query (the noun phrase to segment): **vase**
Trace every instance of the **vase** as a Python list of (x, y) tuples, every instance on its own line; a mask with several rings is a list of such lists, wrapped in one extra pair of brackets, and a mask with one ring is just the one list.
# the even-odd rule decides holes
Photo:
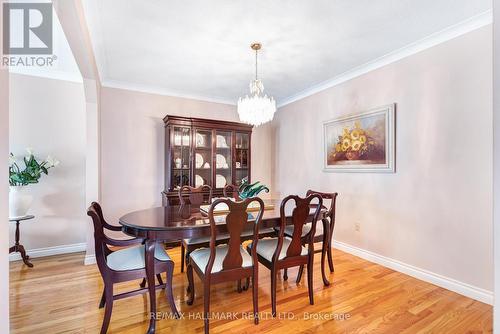
[(359, 160), (360, 155), (358, 151), (347, 151), (345, 155), (348, 160)]
[(33, 196), (29, 192), (27, 186), (10, 186), (9, 197), (9, 216), (10, 218), (26, 216), (30, 208), (33, 201)]

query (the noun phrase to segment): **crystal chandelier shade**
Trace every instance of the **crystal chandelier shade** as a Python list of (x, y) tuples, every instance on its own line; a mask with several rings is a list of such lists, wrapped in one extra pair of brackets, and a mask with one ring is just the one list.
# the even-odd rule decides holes
[(251, 96), (247, 95), (243, 98), (239, 97), (237, 108), (240, 120), (245, 123), (257, 126), (268, 122), (272, 120), (276, 109), (276, 103), (273, 97), (269, 97), (263, 93), (264, 89), (264, 85), (260, 79), (258, 79), (257, 64), (257, 55), (258, 51), (261, 47), (260, 43), (255, 43), (250, 46), (255, 52), (255, 79), (251, 81), (249, 87)]

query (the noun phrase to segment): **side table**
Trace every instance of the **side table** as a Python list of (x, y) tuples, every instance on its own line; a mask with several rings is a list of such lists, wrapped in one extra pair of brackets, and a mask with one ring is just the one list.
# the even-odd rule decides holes
[(21, 221), (30, 220), (35, 218), (35, 216), (31, 215), (25, 215), (27, 216), (9, 218), (9, 222), (16, 222), (15, 241), (15, 245), (9, 248), (9, 254), (15, 252), (19, 252), (21, 255), (23, 261), (28, 267), (32, 268), (33, 264), (29, 262), (29, 257), (26, 253), (24, 246), (19, 243), (20, 237), (20, 233), (19, 226)]

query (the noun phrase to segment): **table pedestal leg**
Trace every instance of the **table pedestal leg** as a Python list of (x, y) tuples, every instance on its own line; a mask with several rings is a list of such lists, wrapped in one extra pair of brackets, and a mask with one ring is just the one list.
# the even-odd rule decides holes
[(145, 247), (146, 247), (145, 253), (146, 271), (147, 281), (149, 293), (150, 307), (150, 322), (147, 334), (151, 334), (155, 333), (156, 321), (156, 305), (155, 272), (155, 268), (154, 264), (155, 260), (154, 253), (155, 255), (155, 241), (147, 238)]
[(330, 235), (329, 230), (329, 225), (327, 220), (323, 219), (322, 221), (323, 225), (323, 240), (322, 244), (321, 263), (321, 270), (323, 282), (325, 286), (329, 286), (331, 284), (330, 283), (326, 276), (325, 271), (325, 260), (327, 251), (330, 246), (330, 244), (328, 240), (328, 236)]
[(33, 264), (28, 261), (29, 257), (26, 253), (24, 246), (20, 244), (19, 239), (20, 241), (19, 222), (16, 222), (15, 243), (15, 245), (9, 248), (9, 254), (15, 252), (19, 252), (21, 255), (23, 261), (28, 267), (32, 268)]

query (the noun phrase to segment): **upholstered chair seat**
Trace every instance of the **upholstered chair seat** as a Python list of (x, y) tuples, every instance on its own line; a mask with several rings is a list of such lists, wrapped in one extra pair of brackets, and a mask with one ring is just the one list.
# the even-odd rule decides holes
[[(187, 245), (191, 245), (202, 244), (208, 243), (210, 240), (210, 236), (205, 236), (207, 237), (200, 237), (188, 239), (184, 239), (184, 243)], [(259, 231), (260, 236), (261, 235), (267, 235), (274, 234), (274, 229), (272, 228), (266, 228), (268, 229), (263, 229)], [(245, 231), (240, 235), (244, 239), (250, 239), (253, 235), (253, 231)], [(225, 241), (229, 240), (229, 234), (221, 234), (217, 236), (217, 241)]]
[[(262, 237), (271, 236), (275, 236), (276, 234), (274, 228), (264, 228), (259, 230), (259, 236)], [(242, 234), (242, 236), (251, 236), (253, 232), (249, 231), (248, 234)]]
[[(210, 236), (205, 236), (207, 237), (199, 237), (187, 239), (183, 239), (183, 242), (187, 245), (193, 245), (209, 243), (210, 241)], [(227, 240), (229, 237), (229, 235), (227, 234), (222, 234), (217, 237), (217, 240)]]
[[(312, 226), (311, 223), (308, 223), (303, 226), (302, 231), (302, 237), (305, 237), (310, 231)], [(315, 236), (322, 236), (323, 234), (323, 224), (319, 222), (316, 226)], [(293, 236), (294, 226), (290, 225), (289, 225), (285, 227), (284, 235), (288, 236)]]
[[(257, 254), (261, 256), (267, 260), (271, 262), (278, 243), (278, 238), (266, 238), (262, 239), (258, 242), (257, 249)], [(285, 258), (289, 246), (291, 242), (291, 238), (283, 238), (283, 245), (281, 251), (277, 260), (281, 260)], [(302, 246), (301, 255), (307, 255), (308, 252), (306, 247)], [(248, 248), (250, 252), (253, 244), (249, 244)]]
[[(145, 268), (145, 247), (142, 245), (138, 246), (122, 249), (115, 251), (107, 256), (106, 261), (109, 268), (115, 271), (123, 271), (141, 269)], [(155, 248), (155, 256), (156, 260), (163, 261), (172, 261), (169, 256), (159, 243)]]
[[(210, 248), (201, 248), (194, 251), (190, 254), (191, 260), (200, 268), (205, 268), (208, 263), (210, 252)], [(221, 245), (216, 247), (216, 253), (214, 263), (211, 272), (212, 273), (220, 272), (223, 268), (222, 263), (227, 254), (229, 246), (225, 245)], [(243, 260), (242, 267), (252, 267), (253, 263), (251, 255), (247, 253), (241, 245), (240, 248), (240, 252)]]

